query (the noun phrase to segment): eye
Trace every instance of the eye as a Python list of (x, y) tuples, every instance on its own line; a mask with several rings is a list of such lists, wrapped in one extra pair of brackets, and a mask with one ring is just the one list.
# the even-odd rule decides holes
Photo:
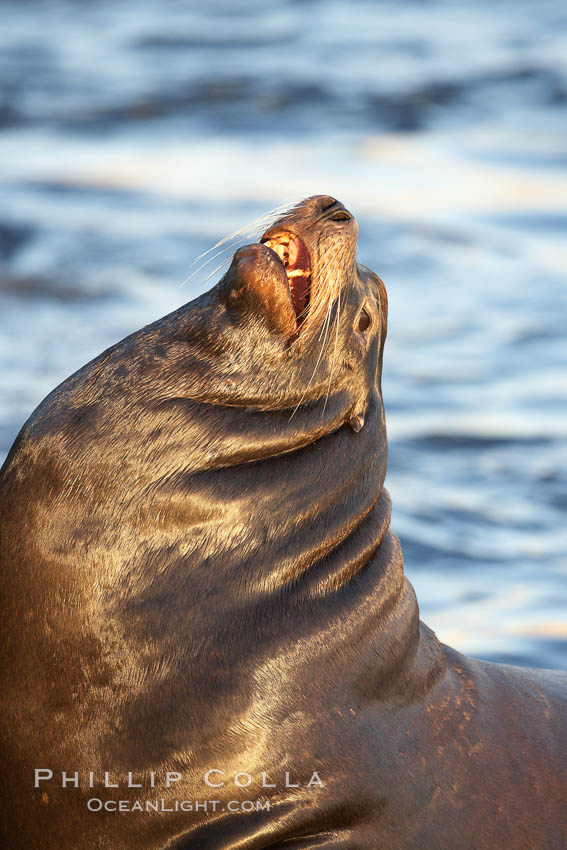
[(360, 313), (358, 319), (358, 331), (362, 333), (366, 331), (369, 327), (371, 323), (370, 317), (367, 311), (363, 308)]

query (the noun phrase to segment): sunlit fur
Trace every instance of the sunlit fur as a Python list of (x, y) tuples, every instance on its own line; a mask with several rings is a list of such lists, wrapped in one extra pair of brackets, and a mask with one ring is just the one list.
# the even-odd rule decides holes
[[(365, 850), (548, 848), (564, 847), (566, 679), (548, 672), (524, 671), (473, 661), (442, 645), (420, 620), (415, 594), (404, 575), (401, 548), (390, 528), (390, 501), (384, 485), (388, 452), (380, 377), (388, 308), (383, 283), (356, 260), (356, 223), (332, 197), (316, 195), (295, 206), (271, 226), (290, 228), (303, 240), (313, 261), (313, 297), (307, 319), (298, 329), (284, 267), (272, 250), (257, 242), (238, 249), (219, 283), (194, 301), (116, 344), (57, 387), (24, 424), (0, 473), (0, 581), (3, 603), (0, 638), (0, 738), (2, 746), (0, 845), (11, 850), (194, 850), (253, 850), (318, 847)], [(174, 811), (172, 801), (211, 799), (202, 777), (210, 767), (255, 777), (243, 798), (268, 800), (269, 809), (230, 812), (225, 806), (236, 796), (233, 784), (214, 789), (218, 812)], [(163, 798), (168, 812), (106, 815), (88, 812), (87, 799)], [(81, 789), (32, 785), (34, 767), (81, 773)], [(181, 780), (171, 788), (127, 788), (127, 773), (163, 775), (178, 770)], [(104, 787), (105, 770), (121, 781), (119, 790)], [(323, 787), (305, 787), (314, 770), (321, 775)], [(261, 788), (263, 772), (276, 784)], [(286, 771), (299, 786), (286, 788)], [(363, 308), (369, 325), (360, 331)]]

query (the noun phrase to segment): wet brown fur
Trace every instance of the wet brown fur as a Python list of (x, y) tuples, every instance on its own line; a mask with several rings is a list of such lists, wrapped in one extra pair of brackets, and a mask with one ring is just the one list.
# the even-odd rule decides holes
[[(566, 844), (567, 679), (563, 673), (522, 670), (470, 660), (442, 645), (420, 620), (415, 594), (404, 576), (400, 545), (390, 529), (390, 501), (383, 486), (388, 452), (380, 378), (388, 308), (383, 283), (355, 260), (356, 224), (331, 215), (343, 206), (323, 195), (294, 207), (273, 226), (294, 228), (308, 248), (313, 262), (312, 304), (299, 334), (290, 311), (285, 272), (268, 247), (256, 243), (237, 252), (228, 272), (210, 292), (105, 351), (50, 394), (25, 424), (0, 473), (2, 615), (0, 705), (3, 764), (2, 846), (17, 850), (143, 850), (341, 848), (351, 850), (554, 850)], [(91, 813), (86, 802), (91, 799), (218, 799), (224, 807), (214, 812)], [(270, 810), (229, 812), (225, 805), (233, 798), (268, 800)], [(202, 779), (208, 768), (224, 769), (228, 785), (211, 790)], [(34, 789), (33, 768), (53, 769), (55, 780)], [(240, 791), (229, 782), (236, 771), (249, 771), (254, 784)], [(81, 788), (61, 788), (61, 771), (80, 772)], [(143, 790), (125, 787), (128, 770), (147, 779)], [(162, 784), (165, 770), (178, 770), (183, 779), (167, 790)], [(104, 770), (121, 783), (120, 789), (104, 788)], [(358, 330), (362, 308), (371, 319), (367, 332)], [(157, 771), (159, 788), (148, 788), (148, 772)], [(324, 786), (305, 787), (315, 770)], [(276, 787), (261, 788), (262, 771)], [(299, 787), (285, 787), (285, 771)]]

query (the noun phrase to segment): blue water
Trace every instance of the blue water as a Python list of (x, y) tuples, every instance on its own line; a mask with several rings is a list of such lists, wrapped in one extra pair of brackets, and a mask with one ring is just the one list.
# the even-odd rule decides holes
[(193, 259), (225, 235), (282, 203), (316, 193), (333, 193), (355, 213), (360, 223), (360, 259), (385, 278), (391, 300), (384, 378), (390, 449), (388, 485), (394, 504), (393, 524), (403, 542), (407, 572), (417, 591), (423, 617), (447, 643), (479, 657), (567, 669), (567, 5), (563, 2), (314, 2), (231, 0), (208, 2), (36, 2), (0, 4), (0, 460), (31, 410), (53, 386), (114, 341), (194, 297), (218, 278), (220, 270), (207, 282), (208, 267), (191, 276)]

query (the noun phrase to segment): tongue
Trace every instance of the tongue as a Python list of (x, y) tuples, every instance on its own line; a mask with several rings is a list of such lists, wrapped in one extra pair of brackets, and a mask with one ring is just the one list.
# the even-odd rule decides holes
[(294, 309), (299, 323), (305, 318), (304, 313), (308, 303), (310, 286), (310, 274), (305, 272), (309, 266), (309, 257), (305, 247), (302, 242), (295, 238), (291, 238), (288, 247), (288, 254), (286, 266), (286, 272), (288, 277)]
[(300, 253), (300, 249), (298, 241), (294, 238), (291, 238), (288, 245), (288, 268), (292, 269), (296, 267), (300, 259), (299, 255)]

